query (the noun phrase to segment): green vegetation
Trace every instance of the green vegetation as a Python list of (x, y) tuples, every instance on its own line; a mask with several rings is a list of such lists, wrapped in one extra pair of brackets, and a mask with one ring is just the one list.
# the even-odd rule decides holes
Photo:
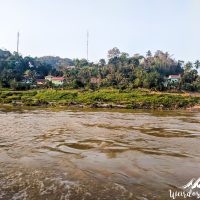
[[(154, 56), (149, 50), (145, 56), (137, 54), (130, 56), (126, 53), (121, 51), (116, 47), (108, 51), (108, 62), (104, 59), (100, 59), (98, 63), (89, 62), (85, 59), (64, 59), (57, 57), (46, 56), (41, 58), (23, 57), (17, 53), (11, 53), (7, 51), (0, 50), (0, 88), (9, 88), (13, 90), (25, 90), (39, 88), (52, 88), (73, 89), (80, 89), (80, 88), (96, 90), (109, 87), (122, 90), (131, 90), (137, 88), (145, 88), (157, 91), (200, 91), (200, 77), (197, 70), (200, 68), (200, 61), (196, 60), (194, 63), (190, 62), (177, 61), (170, 56), (168, 52), (163, 52), (159, 50), (154, 53)], [(51, 81), (43, 81), (46, 75), (61, 76), (65, 79), (62, 84), (57, 85)], [(44, 84), (37, 82), (37, 79), (42, 79)], [(175, 77), (170, 78), (170, 75), (175, 75)]]
[(155, 109), (175, 109), (184, 108), (200, 104), (200, 97), (185, 96), (181, 94), (158, 93), (154, 93), (149, 90), (145, 89), (140, 89), (128, 91), (123, 91), (116, 89), (103, 89), (95, 91), (87, 90), (55, 90), (50, 89), (46, 90), (40, 90), (18, 91), (4, 91), (0, 92), (0, 103), (5, 104), (11, 104), (21, 106), (71, 106), (94, 107), (102, 107), (109, 108), (113, 107), (116, 108)]
[[(7, 51), (0, 50), (0, 104), (9, 104), (25, 106), (56, 106), (60, 105), (65, 106), (107, 107), (147, 109), (173, 109), (184, 108), (200, 104), (200, 97), (184, 96), (182, 92), (191, 91), (200, 92), (200, 77), (197, 70), (200, 68), (200, 61), (190, 62), (177, 61), (168, 54), (161, 51), (156, 51), (154, 55), (149, 50), (145, 56), (137, 54), (130, 56), (126, 53), (122, 52), (116, 47), (108, 51), (108, 62), (104, 59), (100, 59), (98, 63), (89, 62), (85, 59), (64, 59), (57, 57), (51, 57), (47, 56), (41, 58), (23, 57), (17, 53), (11, 53)], [(47, 79), (46, 75), (52, 75), (58, 81), (61, 77), (62, 83), (57, 85), (51, 79)], [(54, 76), (63, 76), (58, 78)]]

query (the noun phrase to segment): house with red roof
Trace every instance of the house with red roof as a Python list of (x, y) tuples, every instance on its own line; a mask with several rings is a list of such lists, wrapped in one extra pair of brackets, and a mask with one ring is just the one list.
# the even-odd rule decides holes
[(51, 80), (54, 85), (59, 86), (63, 85), (64, 81), (64, 77), (52, 77)]
[(181, 75), (179, 74), (177, 75), (169, 75), (168, 80), (168, 82), (175, 83), (175, 82), (179, 82), (181, 77)]
[(46, 82), (50, 81), (51, 82), (56, 86), (60, 86), (63, 85), (65, 78), (63, 77), (55, 77), (51, 75), (49, 75), (45, 77)]

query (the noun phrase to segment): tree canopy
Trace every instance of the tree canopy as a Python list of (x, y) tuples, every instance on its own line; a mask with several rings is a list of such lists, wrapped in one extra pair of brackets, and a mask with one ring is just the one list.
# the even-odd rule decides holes
[[(179, 60), (175, 60), (168, 52), (164, 52), (160, 50), (157, 51), (153, 54), (149, 49), (145, 56), (138, 54), (131, 56), (127, 52), (122, 52), (116, 47), (115, 47), (108, 51), (108, 60), (100, 59), (98, 63), (89, 62), (85, 59), (71, 59), (47, 56), (40, 58), (34, 58), (29, 56), (23, 57), (16, 52), (12, 53), (4, 50), (0, 50), (0, 83), (1, 87), (13, 88), (17, 88), (16, 85), (20, 88), (29, 88), (23, 81), (26, 77), (32, 80), (33, 84), (36, 79), (44, 79), (44, 77), (48, 75), (59, 76), (64, 76), (66, 81), (66, 87), (79, 88), (87, 87), (91, 88), (108, 87), (114, 87), (122, 89), (139, 87), (160, 90), (169, 90), (173, 89), (180, 90), (200, 91), (200, 78), (197, 71), (200, 67), (200, 62), (198, 59), (194, 62), (184, 62)], [(176, 82), (169, 82), (168, 79), (169, 75), (179, 75), (182, 77)]]

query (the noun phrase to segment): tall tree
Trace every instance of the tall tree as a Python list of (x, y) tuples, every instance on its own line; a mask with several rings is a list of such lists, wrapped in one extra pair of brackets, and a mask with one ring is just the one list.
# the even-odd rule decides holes
[(98, 64), (100, 64), (98, 65), (102, 67), (106, 65), (106, 63), (105, 59), (100, 59)]
[(151, 51), (149, 49), (146, 54), (147, 57), (151, 57), (152, 55)]
[(114, 47), (114, 48), (108, 51), (108, 59), (111, 59), (117, 57), (117, 59), (120, 55), (120, 50), (116, 47)]
[(187, 72), (191, 71), (193, 67), (193, 64), (191, 62), (187, 62), (184, 67), (184, 71)]

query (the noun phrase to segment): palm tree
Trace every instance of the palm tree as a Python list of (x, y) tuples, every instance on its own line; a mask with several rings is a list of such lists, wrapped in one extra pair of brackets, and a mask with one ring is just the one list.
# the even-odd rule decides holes
[(151, 57), (152, 55), (151, 51), (149, 49), (146, 54), (146, 57)]
[(198, 70), (200, 67), (200, 61), (198, 60), (196, 60), (194, 64), (196, 69)]
[(193, 64), (191, 62), (187, 62), (184, 67), (184, 70), (187, 72), (191, 71), (193, 67)]

